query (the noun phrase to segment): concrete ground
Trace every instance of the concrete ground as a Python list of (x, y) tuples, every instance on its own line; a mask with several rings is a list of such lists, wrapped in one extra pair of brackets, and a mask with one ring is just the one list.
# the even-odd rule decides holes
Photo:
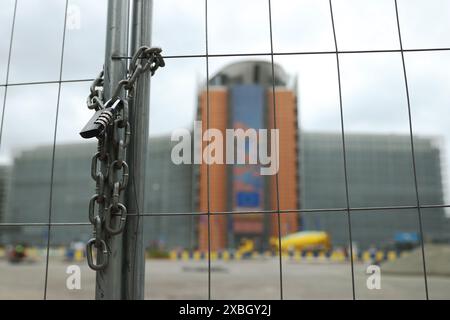
[[(279, 261), (275, 258), (260, 260), (212, 262), (211, 293), (213, 299), (280, 299)], [(285, 299), (352, 299), (351, 272), (350, 265), (346, 263), (283, 261), (283, 290)], [(146, 264), (146, 276), (145, 291), (146, 299), (207, 299), (208, 288), (207, 262), (155, 260), (148, 260)], [(416, 275), (384, 274), (381, 266), (381, 289), (369, 290), (366, 285), (367, 277), (365, 264), (355, 264), (355, 290), (357, 299), (425, 299), (424, 276)], [(43, 261), (34, 263), (14, 265), (2, 260), (0, 264), (0, 299), (42, 299), (44, 290), (45, 265)], [(81, 270), (81, 290), (70, 290), (66, 289), (67, 267), (70, 263), (64, 262), (59, 258), (52, 258), (49, 267), (47, 299), (90, 299), (94, 298), (95, 275), (84, 262), (78, 264)], [(450, 277), (428, 276), (429, 299), (450, 299)]]

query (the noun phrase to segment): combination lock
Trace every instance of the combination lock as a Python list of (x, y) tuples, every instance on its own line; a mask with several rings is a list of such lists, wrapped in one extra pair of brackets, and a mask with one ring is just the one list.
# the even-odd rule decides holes
[(88, 122), (83, 128), (80, 132), (81, 137), (87, 139), (100, 136), (105, 130), (108, 125), (114, 117), (119, 105), (123, 103), (121, 99), (117, 99), (111, 107), (106, 107), (110, 104), (110, 100), (105, 103), (105, 108), (97, 111), (95, 113)]

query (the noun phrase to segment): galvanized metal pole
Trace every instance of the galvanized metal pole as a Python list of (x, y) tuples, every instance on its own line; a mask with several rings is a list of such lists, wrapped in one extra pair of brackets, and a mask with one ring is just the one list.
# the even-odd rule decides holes
[[(123, 237), (124, 242), (123, 251), (123, 299), (144, 299), (145, 263), (145, 251), (143, 241), (143, 221), (139, 214), (144, 209), (145, 180), (147, 149), (149, 137), (149, 114), (150, 92), (150, 73), (146, 72), (137, 81), (133, 100), (129, 101), (129, 119), (132, 133), (127, 152), (127, 159), (130, 169), (130, 175), (126, 195), (125, 203), (129, 213)], [(151, 21), (153, 0), (133, 0), (132, 10), (131, 39), (131, 54), (135, 53), (140, 46), (151, 46)]]
[[(128, 42), (129, 4), (127, 0), (108, 0), (108, 7), (105, 54), (104, 91), (105, 99), (109, 99), (118, 82), (126, 77), (127, 73), (127, 60), (113, 60), (111, 56), (127, 56)], [(122, 254), (122, 235), (110, 236), (104, 232), (101, 236), (105, 241), (109, 250), (109, 263), (105, 269), (97, 272), (96, 279), (96, 299), (121, 299), (121, 288), (122, 266), (121, 256)], [(112, 146), (106, 151), (110, 154), (113, 154)], [(107, 136), (112, 137), (112, 133), (108, 128)], [(106, 168), (102, 167), (102, 171), (105, 172)]]

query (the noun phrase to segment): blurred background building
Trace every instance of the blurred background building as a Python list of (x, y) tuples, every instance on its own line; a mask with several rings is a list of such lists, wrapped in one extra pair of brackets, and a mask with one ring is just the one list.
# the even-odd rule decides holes
[[(330, 234), (333, 246), (349, 246), (346, 212), (331, 210), (346, 208), (342, 139), (340, 132), (310, 132), (300, 130), (297, 121), (297, 94), (289, 82), (288, 76), (279, 66), (275, 66), (275, 98), (277, 110), (276, 120), (280, 135), (279, 206), (286, 212), (281, 215), (281, 230), (283, 235), (300, 230), (324, 230)], [(148, 166), (146, 173), (146, 205), (141, 211), (157, 215), (143, 218), (146, 246), (155, 245), (169, 250), (179, 248), (207, 250), (207, 215), (174, 215), (174, 213), (208, 212), (206, 165), (174, 165), (171, 160), (171, 151), (175, 143), (168, 134), (149, 138)], [(415, 206), (416, 202), (412, 169), (410, 139), (408, 135), (356, 134), (346, 133), (346, 152), (348, 169), (349, 199), (351, 207)], [(211, 78), (209, 98), (209, 127), (218, 129), (224, 132), (225, 128), (274, 128), (271, 63), (247, 61), (228, 66)], [(16, 154), (12, 166), (0, 166), (0, 221), (6, 223), (47, 222), (49, 211), (52, 146), (40, 146)], [(94, 142), (74, 144), (57, 144), (55, 152), (52, 216), (52, 222), (74, 222), (87, 221), (88, 202), (94, 191), (94, 183), (90, 177), (90, 160), (95, 150)], [(259, 165), (214, 165), (209, 168), (210, 180), (210, 212), (277, 210), (275, 176), (259, 176)], [(417, 239), (418, 233), (417, 209), (409, 209), (392, 211), (379, 209), (365, 212), (352, 211), (352, 225), (353, 241), (361, 248), (396, 244), (405, 234)], [(254, 239), (257, 249), (267, 249), (271, 237), (278, 235), (277, 215), (273, 214), (211, 214), (211, 250), (235, 248), (243, 238)], [(420, 199), (422, 204), (444, 204), (440, 147), (436, 137), (415, 136), (415, 147)], [(421, 211), (428, 241), (449, 241), (447, 233), (449, 222), (442, 207)], [(46, 245), (47, 234), (43, 228), (7, 227), (0, 235), (0, 244), (21, 242)], [(88, 227), (85, 233), (75, 228), (52, 227), (51, 232), (52, 244), (67, 244), (75, 240), (86, 240), (92, 236)], [(207, 95), (204, 87), (198, 93), (197, 119), (202, 121), (206, 130)], [(292, 209), (330, 209), (330, 212), (296, 213)], [(404, 219), (410, 213), (414, 218)]]
[(5, 213), (6, 207), (6, 201), (8, 197), (9, 186), (10, 182), (9, 180), (10, 178), (10, 166), (6, 165), (7, 164), (3, 164), (1, 165), (0, 166), (0, 221), (3, 221)]
[[(412, 237), (417, 246), (419, 235), (419, 225), (417, 209), (388, 210), (381, 207), (415, 206), (417, 200), (414, 185), (414, 175), (412, 168), (410, 135), (362, 134), (345, 134), (347, 168), (349, 191), (349, 205), (353, 208), (374, 208), (370, 211), (356, 210), (351, 213), (351, 222), (353, 242), (361, 248), (366, 249), (371, 246), (393, 246), (404, 237)], [(299, 151), (300, 167), (300, 201), (302, 209), (345, 208), (346, 203), (342, 140), (341, 133), (301, 132)], [(419, 196), (421, 205), (444, 203), (440, 145), (437, 137), (424, 137), (416, 136), (414, 140)], [(329, 212), (303, 213), (300, 218), (303, 229), (310, 230), (324, 230), (330, 233), (334, 245), (345, 245), (349, 240), (348, 222), (345, 213), (330, 211)], [(444, 208), (421, 209), (425, 241), (450, 241), (447, 229), (450, 225)]]
[[(236, 164), (232, 165), (220, 164), (209, 165), (209, 184), (207, 180), (207, 163), (200, 164), (199, 185), (199, 212), (261, 211), (278, 210), (295, 210), (299, 208), (298, 175), (298, 150), (297, 98), (295, 91), (288, 86), (288, 75), (277, 65), (272, 76), (272, 64), (264, 61), (245, 61), (232, 64), (224, 68), (211, 78), (209, 89), (209, 107), (206, 87), (199, 94), (198, 120), (202, 121), (203, 129), (212, 128), (219, 129), (225, 138), (225, 129), (279, 129), (279, 159), (278, 182), (275, 175), (265, 176), (260, 174), (260, 165), (248, 164)], [(220, 250), (229, 247), (233, 248), (244, 239), (252, 240), (258, 249), (268, 249), (270, 238), (278, 236), (278, 218), (276, 214), (247, 214), (237, 215), (213, 214), (210, 218), (210, 230), (208, 231), (208, 216), (201, 215), (199, 229), (199, 249), (207, 251), (208, 247), (208, 232), (212, 234), (211, 243), (211, 250)], [(298, 230), (298, 215), (294, 213), (284, 213), (280, 218), (280, 229), (282, 236)], [(246, 160), (250, 147), (247, 141), (246, 148)], [(277, 107), (274, 115), (273, 102), (274, 98)], [(268, 139), (268, 149), (270, 149), (270, 139)]]

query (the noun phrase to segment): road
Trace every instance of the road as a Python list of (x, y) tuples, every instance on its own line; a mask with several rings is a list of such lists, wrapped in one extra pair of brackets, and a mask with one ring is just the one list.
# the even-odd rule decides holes
[[(212, 262), (211, 287), (211, 298), (216, 299), (280, 299), (279, 263), (277, 259), (243, 261)], [(348, 263), (320, 263), (285, 261), (283, 265), (283, 288), (285, 299), (352, 299), (351, 271)], [(146, 264), (146, 280), (145, 299), (207, 299), (208, 295), (207, 261), (196, 262), (188, 261), (148, 260)], [(44, 290), (45, 262), (28, 264), (12, 265), (5, 261), (0, 261), (0, 299), (42, 299)], [(365, 264), (355, 264), (355, 291), (357, 299), (425, 299), (424, 280), (420, 275), (413, 276), (384, 274), (381, 267), (381, 289), (369, 290), (366, 285), (367, 276)], [(68, 263), (52, 257), (49, 268), (47, 299), (90, 299), (94, 298), (95, 275), (83, 262), (79, 264), (81, 272), (81, 290), (68, 290), (66, 284)], [(428, 277), (429, 294), (431, 299), (450, 299), (450, 277)]]

